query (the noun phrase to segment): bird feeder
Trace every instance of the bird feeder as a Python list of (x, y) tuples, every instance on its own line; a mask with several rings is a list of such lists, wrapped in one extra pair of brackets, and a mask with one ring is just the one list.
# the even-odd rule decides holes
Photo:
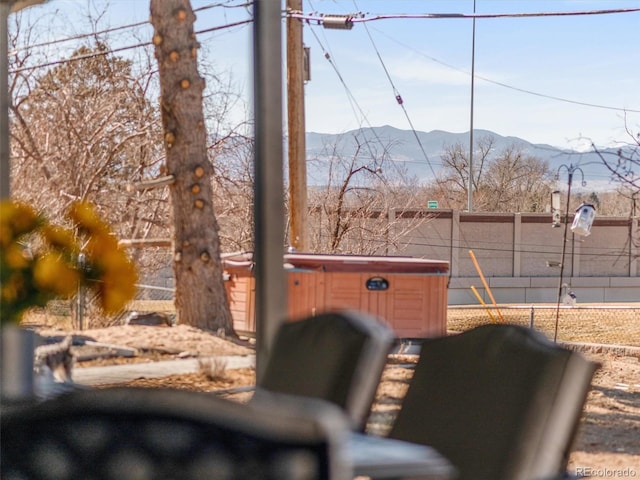
[(579, 235), (586, 236), (590, 235), (590, 231), (596, 214), (595, 207), (590, 204), (582, 204), (577, 209), (571, 228), (572, 232)]

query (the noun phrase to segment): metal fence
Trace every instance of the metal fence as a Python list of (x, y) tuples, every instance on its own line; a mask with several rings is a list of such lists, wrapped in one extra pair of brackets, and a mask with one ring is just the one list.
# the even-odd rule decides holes
[(624, 305), (570, 306), (561, 305), (559, 309), (554, 305), (503, 305), (483, 307), (469, 306), (449, 306), (447, 316), (448, 330), (461, 331), (486, 323), (499, 322), (518, 324), (531, 327), (542, 332), (550, 338), (563, 342), (576, 342), (640, 347), (640, 303)]
[[(640, 347), (640, 303), (623, 305), (574, 306), (536, 305), (461, 306), (449, 305), (447, 312), (447, 328), (451, 331), (462, 331), (485, 323), (498, 322), (518, 324), (534, 328), (542, 332), (550, 338), (563, 342), (575, 342)], [(175, 315), (173, 288), (148, 285), (140, 285), (135, 299), (117, 316), (105, 317), (98, 308), (94, 298), (88, 293), (71, 301), (52, 301), (43, 312), (45, 318), (30, 322), (54, 325), (69, 325), (75, 329), (101, 328), (125, 323), (127, 316), (133, 312), (146, 313), (155, 312)]]

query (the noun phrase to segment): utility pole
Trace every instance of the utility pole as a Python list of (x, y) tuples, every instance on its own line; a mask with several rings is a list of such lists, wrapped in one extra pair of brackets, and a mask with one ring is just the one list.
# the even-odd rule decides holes
[[(288, 149), (289, 187), (290, 239), (290, 246), (297, 251), (308, 251), (307, 232), (307, 193), (306, 160), (305, 118), (304, 101), (304, 54), (302, 38), (302, 20), (288, 16), (287, 21), (287, 77)], [(287, 0), (287, 11), (302, 12), (302, 0)]]
[(474, 0), (473, 7), (474, 16), (472, 22), (473, 22), (472, 33), (472, 54), (471, 77), (471, 87), (470, 110), (470, 121), (469, 144), (469, 167), (468, 190), (468, 211), (470, 214), (473, 210), (473, 162), (474, 140), (473, 129), (474, 131), (474, 101), (475, 79), (475, 48), (476, 26), (476, 21), (475, 17), (476, 9), (476, 1)]

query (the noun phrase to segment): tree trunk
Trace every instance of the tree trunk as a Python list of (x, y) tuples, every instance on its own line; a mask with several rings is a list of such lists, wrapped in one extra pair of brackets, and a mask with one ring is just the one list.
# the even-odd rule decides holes
[(176, 287), (175, 301), (178, 321), (195, 327), (216, 331), (223, 330), (226, 335), (234, 335), (230, 311), (225, 289), (220, 254), (219, 227), (214, 213), (211, 181), (212, 167), (207, 157), (206, 134), (202, 103), (204, 81), (198, 74), (196, 57), (198, 46), (193, 29), (195, 18), (189, 0), (151, 0), (151, 21), (154, 28), (153, 41), (159, 68), (162, 116), (167, 170), (176, 179), (171, 187), (171, 200), (173, 207), (174, 241), (174, 268)]

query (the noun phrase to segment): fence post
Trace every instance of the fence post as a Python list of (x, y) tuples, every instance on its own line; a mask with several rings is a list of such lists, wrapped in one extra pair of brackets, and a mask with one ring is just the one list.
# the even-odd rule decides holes
[(534, 327), (534, 306), (532, 305), (530, 309), (530, 329), (533, 329)]
[[(85, 289), (83, 285), (79, 285), (76, 297), (76, 324), (79, 330), (83, 331), (83, 319), (85, 307)], [(85, 255), (81, 252), (78, 256), (78, 264), (80, 269), (83, 270), (85, 269)]]

